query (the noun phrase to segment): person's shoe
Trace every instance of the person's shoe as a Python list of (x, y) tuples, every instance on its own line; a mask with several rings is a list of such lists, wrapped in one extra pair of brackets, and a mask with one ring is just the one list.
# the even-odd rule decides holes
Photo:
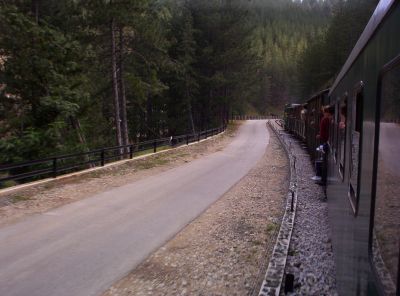
[(323, 179), (319, 176), (313, 176), (311, 179), (311, 180), (316, 181), (320, 181)]

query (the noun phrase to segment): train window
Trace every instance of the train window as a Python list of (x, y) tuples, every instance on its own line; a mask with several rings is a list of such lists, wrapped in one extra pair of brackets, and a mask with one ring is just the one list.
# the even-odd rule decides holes
[(351, 100), (349, 111), (349, 118), (348, 122), (349, 126), (350, 145), (351, 145), (349, 153), (350, 153), (349, 162), (349, 191), (348, 193), (352, 208), (353, 208), (354, 214), (357, 214), (359, 193), (358, 190), (359, 176), (361, 160), (362, 127), (362, 115), (363, 93), (363, 84), (361, 81), (355, 88), (354, 95)]
[(374, 212), (373, 227), (370, 246), (371, 248), (372, 262), (383, 289), (386, 295), (394, 295), (400, 292), (398, 289), (399, 266), (400, 262), (399, 257), (400, 235), (400, 200), (399, 196), (400, 188), (400, 155), (399, 151), (400, 143), (400, 57), (384, 69), (380, 77), (379, 89), (380, 97), (377, 107), (379, 122), (376, 126), (377, 130), (377, 137), (376, 154), (374, 160)]
[(333, 115), (331, 120), (329, 124), (329, 135), (328, 142), (332, 153), (333, 153), (334, 147), (334, 122), (333, 117), (335, 113), (335, 105), (330, 105), (330, 107), (328, 108), (332, 109), (333, 113)]
[(339, 102), (336, 102), (335, 107), (334, 121), (333, 132), (334, 137), (333, 150), (333, 156), (335, 163), (337, 163), (338, 153), (338, 147), (339, 143), (338, 138), (339, 140), (338, 131), (338, 125), (340, 121), (340, 117), (339, 116), (340, 112), (339, 107)]
[(340, 103), (339, 117), (338, 128), (338, 136), (339, 146), (338, 144), (339, 152), (339, 172), (342, 178), (342, 180), (344, 180), (345, 168), (345, 155), (346, 157), (345, 151), (346, 147), (347, 127), (347, 94), (341, 98)]

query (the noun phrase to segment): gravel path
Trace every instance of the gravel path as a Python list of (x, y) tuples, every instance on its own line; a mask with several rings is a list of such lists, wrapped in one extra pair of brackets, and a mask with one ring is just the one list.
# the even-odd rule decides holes
[(257, 295), (279, 228), (279, 224), (283, 214), (288, 184), (288, 160), (276, 137), (270, 132), (271, 136), (267, 151), (256, 167), (213, 205), (166, 244), (152, 255), (129, 275), (112, 286), (103, 296), (139, 295)]
[[(336, 290), (335, 271), (335, 267), (330, 236), (330, 228), (328, 222), (328, 205), (324, 197), (322, 187), (316, 184), (310, 179), (314, 174), (313, 165), (303, 144), (289, 135), (282, 133), (285, 141), (288, 145), (292, 154), (296, 156), (296, 168), (298, 185), (297, 198), (297, 209), (295, 222), (290, 245), (285, 274), (294, 274), (294, 291), (286, 295), (338, 295)], [(284, 295), (284, 287), (281, 291), (281, 295)]]

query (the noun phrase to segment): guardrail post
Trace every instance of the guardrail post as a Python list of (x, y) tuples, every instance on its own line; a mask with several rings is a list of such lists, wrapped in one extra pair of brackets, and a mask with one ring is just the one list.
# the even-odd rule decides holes
[(57, 158), (55, 158), (57, 157), (53, 158), (53, 178), (56, 178), (57, 176)]
[(295, 193), (293, 189), (291, 191), (291, 212), (295, 211), (294, 210), (294, 195)]
[(205, 133), (205, 139), (207, 139), (208, 135), (208, 130), (206, 128)]
[(198, 143), (200, 141), (201, 133), (200, 131), (198, 134)]
[(153, 142), (153, 150), (155, 154), (157, 150), (157, 142), (155, 139)]
[(190, 144), (189, 143), (189, 136), (187, 133), (186, 138), (186, 145)]
[(104, 166), (105, 164), (105, 152), (103, 148), (101, 151), (101, 166)]
[(129, 147), (129, 156), (131, 160), (133, 157), (133, 147), (135, 146), (131, 145)]

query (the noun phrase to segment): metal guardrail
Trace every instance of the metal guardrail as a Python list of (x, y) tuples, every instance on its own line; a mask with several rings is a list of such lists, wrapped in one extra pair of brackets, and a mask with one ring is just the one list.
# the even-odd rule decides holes
[(281, 119), (276, 119), (275, 121), (277, 125), (281, 127), (282, 129), (284, 126), (284, 121)]
[(267, 115), (269, 116), (261, 115), (232, 115), (231, 119), (234, 120), (262, 120), (279, 119), (280, 117), (281, 116), (273, 115)]
[(220, 127), (206, 130), (193, 134), (187, 134), (174, 137), (155, 139), (128, 145), (101, 148), (85, 152), (56, 156), (14, 164), (6, 164), (0, 165), (0, 175), (6, 175), (0, 178), (0, 189), (5, 181), (28, 180), (36, 180), (49, 177), (55, 178), (60, 175), (98, 166), (103, 166), (108, 163), (128, 158), (131, 159), (137, 154), (141, 152), (151, 150), (154, 154), (161, 147), (177, 147), (201, 140), (220, 133), (226, 130), (226, 125)]

